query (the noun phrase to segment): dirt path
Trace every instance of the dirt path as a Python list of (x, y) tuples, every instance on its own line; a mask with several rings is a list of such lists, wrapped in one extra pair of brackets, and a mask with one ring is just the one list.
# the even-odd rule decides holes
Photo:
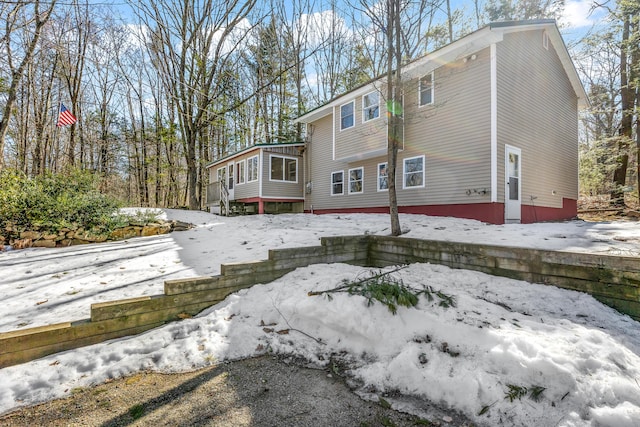
[(471, 426), (471, 422), (456, 414), (447, 414), (439, 410), (428, 420), (394, 411), (386, 405), (363, 400), (350, 391), (342, 378), (322, 370), (305, 368), (285, 359), (281, 360), (270, 356), (263, 356), (187, 373), (173, 374), (141, 373), (87, 389), (73, 390), (70, 397), (19, 410), (0, 417), (0, 425), (9, 426), (230, 426), (409, 426), (424, 425)]

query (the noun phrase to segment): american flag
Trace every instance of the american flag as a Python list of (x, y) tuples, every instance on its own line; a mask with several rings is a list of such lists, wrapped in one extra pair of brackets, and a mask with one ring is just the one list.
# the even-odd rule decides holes
[(61, 103), (60, 105), (60, 109), (58, 119), (56, 126), (59, 127), (70, 125), (76, 122), (77, 118)]

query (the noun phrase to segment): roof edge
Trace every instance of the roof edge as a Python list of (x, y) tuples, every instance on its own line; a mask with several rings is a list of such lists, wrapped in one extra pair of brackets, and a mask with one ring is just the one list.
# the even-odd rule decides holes
[(291, 141), (293, 142), (269, 143), (261, 143), (253, 145), (227, 155), (221, 158), (211, 162), (205, 165), (205, 169), (209, 168), (218, 164), (224, 161), (227, 161), (233, 158), (254, 150), (264, 148), (276, 147), (291, 146), (304, 146), (306, 143), (303, 141)]

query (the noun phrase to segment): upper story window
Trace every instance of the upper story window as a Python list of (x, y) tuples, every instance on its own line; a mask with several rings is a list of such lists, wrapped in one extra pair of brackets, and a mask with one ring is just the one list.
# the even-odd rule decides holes
[(332, 172), (331, 179), (331, 195), (340, 195), (344, 194), (344, 172), (342, 171)]
[(419, 105), (422, 106), (426, 105), (433, 104), (434, 100), (434, 74), (433, 72), (422, 77), (419, 82)]
[(363, 181), (364, 171), (363, 167), (359, 167), (361, 168), (349, 169), (349, 194), (355, 194), (363, 192)]
[(403, 181), (403, 188), (424, 187), (424, 181), (425, 167), (424, 156), (417, 156), (419, 157), (408, 158), (404, 160)]
[(377, 191), (388, 191), (388, 165), (386, 162), (378, 164), (377, 175)]
[(341, 119), (340, 126), (340, 130), (344, 130), (354, 126), (354, 100), (352, 102), (345, 104), (340, 107), (340, 115)]
[(270, 158), (270, 180), (274, 181), (297, 182), (297, 159), (295, 158), (276, 156), (272, 155)]
[(243, 159), (243, 161), (236, 163), (237, 178), (236, 182), (238, 183), (236, 184), (243, 184), (245, 181), (245, 162)]
[(375, 91), (368, 94), (364, 95), (362, 99), (363, 121), (364, 122), (375, 119), (379, 117), (379, 92)]

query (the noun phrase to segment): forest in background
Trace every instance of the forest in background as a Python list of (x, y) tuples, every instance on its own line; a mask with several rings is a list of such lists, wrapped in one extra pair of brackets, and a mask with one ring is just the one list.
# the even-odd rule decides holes
[[(203, 208), (207, 181), (205, 164), (253, 144), (303, 140), (302, 129), (292, 123), (296, 117), (385, 72), (387, 53), (383, 16), (386, 1), (350, 0), (197, 0), (149, 0), (109, 3), (84, 0), (0, 0), (0, 169), (16, 169), (28, 177), (79, 169), (97, 175), (102, 191), (134, 206)], [(611, 204), (638, 203), (640, 99), (640, 0), (593, 3), (593, 12), (604, 12), (607, 18), (575, 40), (568, 41), (569, 49), (591, 101), (591, 108), (581, 114), (580, 185), (582, 195), (609, 194)], [(402, 61), (409, 62), (495, 20), (560, 18), (567, 4), (560, 0), (478, 0), (457, 5), (449, 0), (407, 0), (402, 2)], [(56, 127), (60, 101), (79, 119), (70, 126)]]

